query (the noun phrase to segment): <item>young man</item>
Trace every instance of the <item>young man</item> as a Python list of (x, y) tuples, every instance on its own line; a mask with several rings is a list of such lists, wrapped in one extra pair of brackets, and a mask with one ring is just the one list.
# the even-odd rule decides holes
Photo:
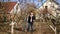
[(35, 15), (33, 13), (32, 11), (28, 17), (28, 26), (27, 30), (28, 32), (31, 26), (31, 31), (33, 31), (33, 24), (35, 19)]

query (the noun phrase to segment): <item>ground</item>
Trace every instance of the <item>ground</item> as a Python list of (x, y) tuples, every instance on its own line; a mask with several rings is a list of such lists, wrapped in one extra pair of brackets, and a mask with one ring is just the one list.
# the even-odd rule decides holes
[[(29, 31), (30, 32), (20, 30), (18, 29), (14, 29), (14, 34), (54, 34), (54, 31), (50, 28), (49, 27), (46, 23), (47, 22), (35, 22), (34, 28), (35, 30), (33, 32)], [(0, 31), (0, 34), (11, 34), (7, 31)], [(20, 26), (19, 24), (18, 28)]]

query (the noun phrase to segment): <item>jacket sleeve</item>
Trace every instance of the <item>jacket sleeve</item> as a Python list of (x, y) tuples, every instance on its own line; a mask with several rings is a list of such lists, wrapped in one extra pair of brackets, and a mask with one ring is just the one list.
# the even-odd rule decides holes
[(35, 20), (36, 18), (34, 15), (33, 19)]

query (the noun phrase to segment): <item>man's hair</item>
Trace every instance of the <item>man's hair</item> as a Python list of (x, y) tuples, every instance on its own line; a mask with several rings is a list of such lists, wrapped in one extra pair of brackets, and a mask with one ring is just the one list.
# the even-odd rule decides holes
[(32, 12), (34, 16), (34, 12), (32, 11), (30, 11), (29, 14), (30, 16)]

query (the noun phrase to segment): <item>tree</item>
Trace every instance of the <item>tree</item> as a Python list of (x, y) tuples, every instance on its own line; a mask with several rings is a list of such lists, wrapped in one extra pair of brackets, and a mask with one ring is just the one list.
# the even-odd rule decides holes
[(28, 12), (33, 11), (36, 9), (36, 5), (33, 3), (27, 3), (27, 10)]

